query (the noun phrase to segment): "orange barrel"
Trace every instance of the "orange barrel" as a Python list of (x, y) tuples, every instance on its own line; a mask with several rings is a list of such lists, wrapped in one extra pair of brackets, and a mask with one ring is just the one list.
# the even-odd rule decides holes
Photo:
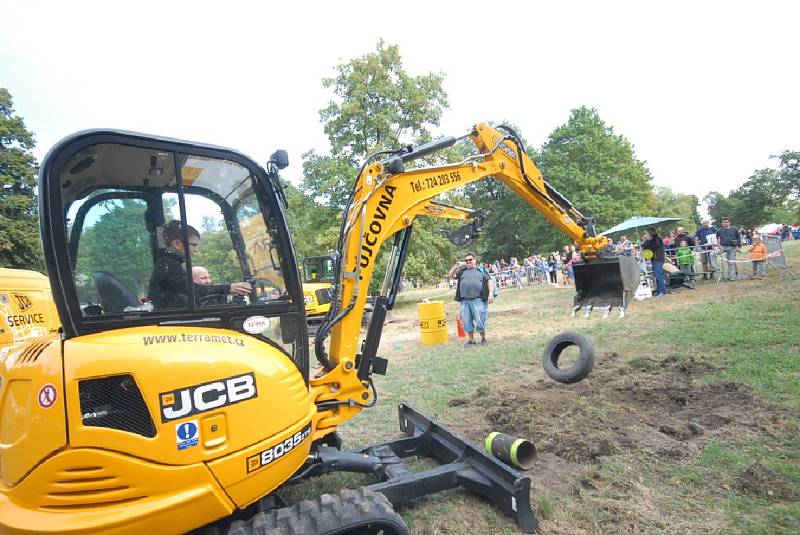
[(446, 343), (448, 340), (446, 325), (447, 326), (444, 303), (443, 301), (432, 301), (426, 302), (418, 303), (418, 311), (421, 340), (422, 344), (430, 345)]

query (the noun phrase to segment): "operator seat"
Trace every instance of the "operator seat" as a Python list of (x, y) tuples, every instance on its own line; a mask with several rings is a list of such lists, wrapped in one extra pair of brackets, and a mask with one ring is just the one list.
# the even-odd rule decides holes
[(140, 303), (136, 296), (120, 281), (114, 276), (106, 272), (100, 271), (92, 273), (99, 298), (104, 314), (115, 314), (122, 313), (126, 307), (138, 307)]

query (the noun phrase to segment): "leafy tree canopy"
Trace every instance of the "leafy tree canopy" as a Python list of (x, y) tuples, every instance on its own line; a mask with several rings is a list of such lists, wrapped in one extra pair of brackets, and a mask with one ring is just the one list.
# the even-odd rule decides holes
[(670, 225), (674, 227), (681, 226), (686, 228), (687, 232), (694, 233), (700, 224), (700, 216), (698, 210), (699, 200), (695, 195), (673, 192), (669, 187), (656, 187), (651, 193), (646, 214), (642, 215), (648, 215), (666, 217), (681, 217), (684, 218)]
[(800, 151), (784, 151), (777, 157), (779, 161), (779, 176), (778, 191), (788, 196), (792, 196), (796, 199), (800, 199)]
[[(430, 126), (438, 125), (443, 110), (447, 105), (446, 93), (442, 87), (443, 75), (432, 73), (415, 77), (405, 72), (398, 47), (379, 41), (375, 51), (335, 67), (336, 76), (323, 80), (323, 85), (333, 92), (334, 97), (319, 114), (331, 146), (331, 155), (324, 155), (311, 151), (304, 155), (303, 182), (300, 191), (290, 188), (287, 192), (289, 204), (288, 212), (296, 250), (300, 258), (327, 253), (335, 248), (341, 216), (360, 165), (369, 155), (377, 151), (430, 140)], [(406, 275), (432, 281), (452, 258), (452, 248), (437, 229), (440, 223), (420, 218), (415, 224), (414, 235), (406, 263)], [(379, 261), (373, 281), (373, 291), (381, 278), (378, 274), (383, 265)]]
[(398, 148), (405, 143), (415, 143), (430, 139), (430, 126), (438, 125), (443, 110), (447, 105), (446, 93), (442, 87), (443, 75), (432, 73), (413, 77), (405, 72), (398, 47), (379, 41), (375, 51), (335, 67), (337, 75), (323, 80), (323, 86), (332, 90), (335, 98), (319, 113), (331, 146), (331, 155), (327, 156), (311, 151), (305, 155), (302, 190), (318, 202), (339, 210), (343, 208), (359, 166), (368, 155), (379, 150)]
[(336, 97), (320, 113), (334, 155), (343, 155), (356, 165), (368, 154), (377, 150), (398, 147), (401, 142), (412, 143), (431, 136), (427, 126), (438, 125), (443, 110), (447, 105), (446, 93), (442, 87), (443, 74), (430, 74), (410, 77), (403, 68), (399, 48), (395, 45), (386, 45), (381, 39), (378, 43), (376, 51), (334, 67), (338, 75), (323, 80), (324, 87), (332, 89)]
[(14, 114), (12, 97), (6, 89), (0, 87), (0, 266), (7, 267), (43, 270), (44, 266), (38, 229), (36, 189), (36, 175), (38, 167), (34, 157), (30, 152), (35, 145), (33, 134), (27, 130), (22, 118)]
[[(541, 151), (527, 150), (539, 167), (547, 181), (575, 205), (584, 215), (596, 218), (600, 229), (609, 227), (633, 215), (645, 212), (651, 196), (651, 177), (646, 165), (635, 157), (632, 145), (605, 124), (594, 109), (582, 107), (573, 110), (568, 121), (553, 131)], [(505, 186), (499, 182), (483, 181), (472, 190), (470, 195), (473, 205), (486, 213), (487, 227), (481, 251), (486, 259), (526, 255), (534, 252), (540, 254), (559, 249), (569, 242), (568, 238), (552, 226)]]
[(782, 223), (789, 222), (798, 216), (798, 202), (790, 192), (792, 186), (784, 178), (784, 173), (791, 174), (790, 166), (787, 172), (786, 167), (777, 170), (768, 168), (758, 170), (727, 197), (719, 192), (710, 192), (704, 199), (708, 205), (709, 213), (715, 222), (719, 223), (723, 217), (730, 217), (733, 223), (738, 226), (753, 227), (770, 222), (777, 222)]
[(90, 219), (98, 218), (94, 224), (84, 228), (80, 238), (76, 270), (76, 279), (80, 298), (84, 301), (97, 302), (94, 285), (91, 281), (92, 274), (99, 271), (111, 273), (139, 297), (146, 296), (153, 265), (149, 233), (143, 225), (146, 207), (142, 200), (122, 200), (101, 202), (90, 210)]

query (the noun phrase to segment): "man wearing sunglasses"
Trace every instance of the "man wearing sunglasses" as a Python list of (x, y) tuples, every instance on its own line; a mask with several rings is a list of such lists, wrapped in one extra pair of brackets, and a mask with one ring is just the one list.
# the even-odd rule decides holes
[(488, 275), (478, 268), (476, 261), (476, 256), (474, 252), (470, 252), (465, 255), (464, 262), (457, 262), (451, 269), (447, 276), (457, 279), (457, 283), (455, 299), (460, 302), (460, 311), (462, 320), (469, 339), (467, 343), (467, 347), (476, 345), (474, 334), (476, 330), (480, 335), (482, 344), (486, 342), (485, 332), (488, 313), (488, 304), (493, 302), (494, 283)]

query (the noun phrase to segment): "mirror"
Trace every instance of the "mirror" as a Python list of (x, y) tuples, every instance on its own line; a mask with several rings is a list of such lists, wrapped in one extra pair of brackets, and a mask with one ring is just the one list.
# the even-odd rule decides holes
[(289, 166), (288, 151), (280, 149), (274, 152), (270, 157), (269, 162), (273, 164), (280, 170), (284, 169)]

